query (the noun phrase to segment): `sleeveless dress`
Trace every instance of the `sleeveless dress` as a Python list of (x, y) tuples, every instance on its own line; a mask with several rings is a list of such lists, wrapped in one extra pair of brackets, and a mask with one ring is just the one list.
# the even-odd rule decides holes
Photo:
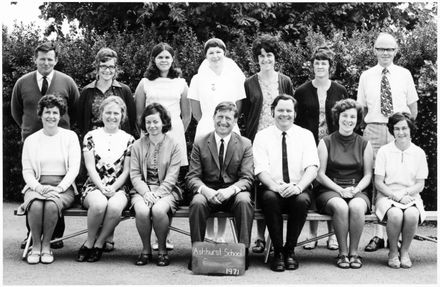
[(175, 78), (173, 79), (160, 77), (152, 81), (145, 78), (142, 79), (144, 91), (146, 95), (146, 99), (145, 104), (146, 106), (154, 102), (163, 105), (170, 114), (172, 128), (166, 133), (177, 142), (181, 150), (182, 157), (181, 160), (181, 166), (188, 166), (187, 152), (187, 148), (184, 128), (181, 116), (181, 111), (180, 104), (181, 96), (187, 86), (185, 79), (181, 78)]
[[(359, 135), (354, 133), (348, 136), (344, 136), (339, 133), (339, 131), (337, 131), (323, 138), (323, 140), (327, 148), (328, 156), (326, 174), (329, 178), (342, 187), (352, 186), (356, 186), (363, 177), (364, 173), (363, 168), (363, 154), (368, 142)], [(325, 208), (328, 200), (334, 197), (341, 197), (340, 194), (322, 185), (317, 188), (317, 197), (316, 202), (319, 213), (325, 213)], [(356, 194), (353, 198), (359, 197), (364, 199), (366, 201), (368, 210), (370, 209), (370, 186), (366, 189)], [(351, 199), (345, 199), (349, 201)]]

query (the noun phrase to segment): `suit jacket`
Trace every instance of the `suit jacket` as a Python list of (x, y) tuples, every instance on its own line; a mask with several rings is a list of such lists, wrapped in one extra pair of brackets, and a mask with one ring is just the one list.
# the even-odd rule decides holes
[(197, 193), (199, 187), (205, 185), (214, 189), (224, 188), (234, 184), (243, 191), (250, 191), (253, 184), (254, 177), (253, 172), (254, 167), (253, 162), (252, 146), (250, 140), (237, 134), (232, 132), (230, 140), (226, 149), (222, 173), (223, 181), (220, 180), (220, 166), (218, 158), (218, 151), (215, 139), (214, 132), (211, 132), (194, 143), (190, 159), (189, 170), (186, 177), (186, 182), (188, 190), (193, 194)]

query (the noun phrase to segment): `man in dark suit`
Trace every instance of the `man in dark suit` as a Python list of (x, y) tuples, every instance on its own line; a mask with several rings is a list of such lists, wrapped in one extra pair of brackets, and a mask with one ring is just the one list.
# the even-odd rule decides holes
[[(211, 212), (222, 211), (228, 211), (234, 214), (238, 236), (238, 241), (245, 244), (246, 250), (246, 269), (248, 265), (248, 256), (254, 209), (250, 194), (254, 179), (253, 172), (253, 161), (252, 146), (250, 140), (239, 135), (232, 131), (237, 121), (238, 112), (234, 102), (222, 102), (216, 106), (213, 117), (215, 130), (194, 143), (190, 161), (189, 169), (186, 179), (187, 188), (194, 195), (189, 208), (189, 217), (191, 237), (191, 242), (204, 241), (207, 220)], [(191, 267), (191, 261), (188, 267)]]

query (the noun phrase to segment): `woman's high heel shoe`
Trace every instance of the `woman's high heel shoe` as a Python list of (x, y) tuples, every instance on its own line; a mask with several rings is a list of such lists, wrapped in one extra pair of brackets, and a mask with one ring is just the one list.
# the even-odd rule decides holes
[(152, 259), (152, 254), (149, 254), (141, 253), (138, 257), (135, 263), (135, 265), (140, 266), (148, 264)]
[(82, 262), (87, 261), (90, 255), (91, 249), (87, 248), (86, 246), (82, 245), (78, 252), (77, 259), (75, 259), (79, 262)]
[(167, 266), (171, 263), (170, 262), (168, 254), (158, 254), (158, 259), (157, 266)]

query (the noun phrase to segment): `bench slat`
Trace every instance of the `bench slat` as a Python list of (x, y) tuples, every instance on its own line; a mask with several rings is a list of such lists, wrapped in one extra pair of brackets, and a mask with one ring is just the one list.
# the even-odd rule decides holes
[[(314, 211), (309, 211), (307, 217), (307, 221), (331, 221), (331, 216), (323, 214), (320, 214)], [(64, 216), (87, 216), (87, 210), (80, 207), (73, 207), (63, 211)], [(173, 217), (178, 218), (187, 218), (189, 215), (189, 206), (181, 206), (176, 212)], [(426, 211), (426, 217), (425, 221), (438, 221), (437, 211)], [(233, 216), (232, 214), (225, 212), (217, 212), (210, 215), (213, 217), (219, 217), (224, 218)], [(365, 216), (365, 222), (379, 222), (375, 214), (369, 214)], [(265, 219), (261, 209), (256, 209), (254, 215), (254, 219)], [(134, 217), (134, 212), (128, 211), (124, 211), (121, 217)], [(282, 218), (287, 219), (287, 215), (285, 213)], [(17, 215), (17, 210), (14, 210), (14, 215)]]

